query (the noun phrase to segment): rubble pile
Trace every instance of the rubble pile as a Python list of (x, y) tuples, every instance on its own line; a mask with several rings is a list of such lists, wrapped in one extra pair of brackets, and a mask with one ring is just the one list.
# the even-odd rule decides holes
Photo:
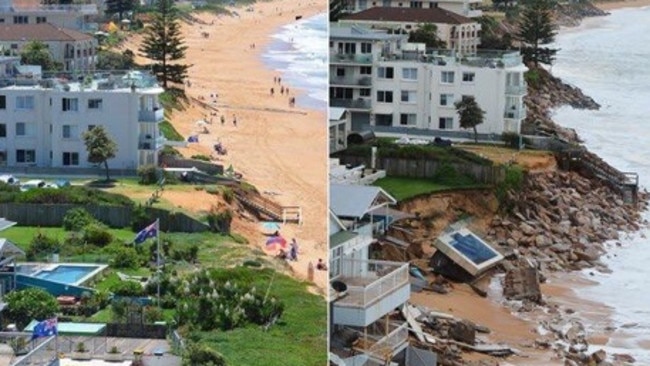
[[(505, 205), (510, 210), (507, 218), (496, 215), (487, 232), (487, 239), (495, 244), (505, 257), (512, 259), (523, 257), (529, 259), (542, 275), (551, 271), (577, 270), (594, 267), (602, 271), (607, 271), (606, 267), (599, 259), (605, 252), (604, 241), (619, 239), (619, 232), (631, 232), (639, 229), (641, 207), (624, 203), (618, 194), (597, 180), (587, 179), (574, 172), (564, 172), (559, 171), (530, 174), (526, 177), (521, 190), (508, 192)], [(639, 206), (647, 206), (646, 194), (640, 194)]]

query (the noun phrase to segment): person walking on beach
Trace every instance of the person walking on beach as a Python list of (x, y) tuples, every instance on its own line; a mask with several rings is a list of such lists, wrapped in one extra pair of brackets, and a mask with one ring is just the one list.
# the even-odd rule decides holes
[(225, 122), (225, 116), (223, 115), (221, 115), (221, 120), (220, 118), (221, 122), (221, 125), (224, 126)]
[(281, 94), (284, 95), (284, 92), (285, 90), (283, 86), (281, 88)]
[(273, 96), (274, 94), (274, 88), (271, 88), (270, 91), (270, 95)]
[(236, 115), (233, 114), (233, 126), (236, 127), (237, 127), (237, 120)]
[(290, 260), (295, 261), (299, 260), (298, 259), (297, 257), (298, 251), (298, 244), (295, 238), (293, 238), (291, 243), (290, 246), (290, 257), (289, 255)]
[(273, 81), (274, 84), (278, 83), (277, 82), (277, 77), (274, 76)]
[(281, 84), (281, 79), (282, 78), (278, 77), (278, 84)]

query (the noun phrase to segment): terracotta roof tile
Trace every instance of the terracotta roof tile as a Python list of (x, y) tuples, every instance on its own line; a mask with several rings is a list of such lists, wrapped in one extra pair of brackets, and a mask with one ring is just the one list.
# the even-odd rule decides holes
[(47, 23), (42, 23), (38, 24), (0, 24), (0, 41), (49, 41), (81, 41), (94, 39), (91, 35), (85, 34), (75, 30), (57, 27), (54, 25)]
[(440, 8), (407, 8), (385, 7), (373, 7), (344, 17), (345, 20), (383, 21), (402, 22), (424, 23), (457, 24), (472, 23), (476, 21), (450, 11)]

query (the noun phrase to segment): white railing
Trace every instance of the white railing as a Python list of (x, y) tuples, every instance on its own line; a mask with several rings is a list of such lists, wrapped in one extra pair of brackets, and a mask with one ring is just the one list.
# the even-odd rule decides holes
[(139, 121), (142, 122), (161, 122), (164, 118), (164, 109), (160, 108), (160, 109), (153, 111), (155, 110), (140, 110), (139, 113)]
[(506, 94), (515, 95), (525, 95), (527, 91), (527, 86), (525, 85), (506, 85)]
[(401, 287), (408, 284), (409, 276), (408, 263), (372, 260), (354, 260), (345, 258), (341, 260), (341, 275), (336, 278), (345, 282), (346, 277), (349, 278), (351, 283), (367, 281), (368, 283), (364, 285), (354, 285), (347, 284), (347, 296), (338, 301), (336, 305), (347, 305), (365, 307), (382, 298), (388, 294)]
[(377, 356), (382, 356), (388, 349), (393, 352), (408, 340), (408, 323), (405, 322), (393, 330), (387, 335), (376, 342), (370, 346), (368, 350), (370, 353), (377, 354)]

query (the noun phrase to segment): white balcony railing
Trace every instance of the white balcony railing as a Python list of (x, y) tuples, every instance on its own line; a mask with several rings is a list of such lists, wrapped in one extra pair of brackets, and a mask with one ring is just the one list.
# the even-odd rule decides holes
[(408, 263), (372, 260), (356, 260), (343, 258), (341, 261), (341, 274), (333, 279), (345, 283), (347, 286), (346, 296), (337, 301), (336, 305), (355, 307), (360, 307), (365, 308), (401, 287), (408, 284), (409, 278)]
[(160, 108), (161, 109), (153, 110), (140, 110), (139, 113), (139, 122), (161, 122), (164, 118), (164, 109)]
[(506, 94), (513, 95), (525, 95), (527, 91), (527, 86), (525, 85), (506, 85)]
[(408, 341), (408, 323), (404, 322), (396, 328), (391, 331), (390, 333), (373, 344), (368, 348), (369, 353), (376, 354), (380, 356), (390, 351), (391, 353), (398, 349), (403, 344)]

